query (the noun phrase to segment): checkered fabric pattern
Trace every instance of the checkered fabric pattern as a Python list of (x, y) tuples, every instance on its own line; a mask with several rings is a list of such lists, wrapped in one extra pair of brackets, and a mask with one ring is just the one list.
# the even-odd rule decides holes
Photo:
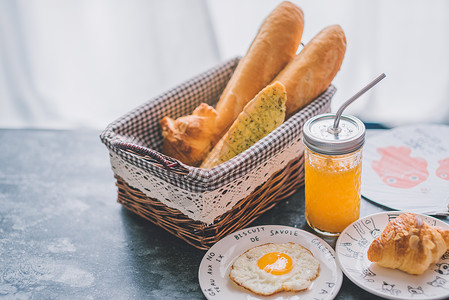
[[(298, 141), (302, 135), (302, 126), (306, 120), (315, 115), (329, 110), (331, 99), (336, 91), (335, 87), (331, 85), (328, 89), (310, 104), (285, 122), (275, 130), (252, 146), (252, 147), (228, 161), (211, 169), (202, 169), (186, 165), (160, 153), (162, 148), (162, 137), (159, 122), (165, 115), (174, 118), (190, 114), (202, 101), (214, 106), (239, 62), (239, 58), (234, 58), (181, 84), (173, 89), (143, 104), (109, 125), (100, 136), (101, 140), (109, 150), (118, 154), (122, 159), (131, 164), (138, 167), (149, 174), (187, 191), (198, 193), (215, 190), (238, 178), (242, 177), (252, 169), (262, 164), (275, 154), (279, 152), (293, 141)], [(140, 156), (114, 146), (119, 142), (131, 143), (155, 152), (171, 162), (175, 161), (179, 163), (179, 168), (185, 170), (184, 174), (163, 167), (155, 161), (144, 159)]]

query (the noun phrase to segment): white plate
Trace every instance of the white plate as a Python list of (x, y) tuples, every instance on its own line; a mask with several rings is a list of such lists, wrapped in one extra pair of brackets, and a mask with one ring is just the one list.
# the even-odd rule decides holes
[[(308, 232), (293, 227), (273, 225), (259, 226), (244, 229), (231, 234), (218, 242), (210, 248), (202, 259), (199, 270), (199, 282), (204, 295), (209, 299), (230, 299), (234, 300), (243, 299), (274, 299), (278, 300), (285, 299), (333, 299), (337, 294), (341, 286), (343, 277), (342, 273), (335, 260), (335, 252), (327, 243), (320, 238)], [(268, 243), (286, 243), (291, 242), (300, 244), (310, 250), (320, 263), (320, 271), (319, 275), (312, 283), (308, 290), (296, 293), (288, 292), (283, 292), (270, 296), (259, 296), (235, 284), (229, 277), (230, 268), (235, 259), (247, 250), (256, 246)]]
[[(390, 299), (446, 299), (449, 295), (449, 256), (447, 253), (435, 264), (431, 265), (427, 271), (420, 275), (411, 275), (401, 271), (382, 267), (368, 260), (367, 255), (367, 250), (374, 239), (380, 235), (390, 220), (404, 212), (398, 211), (384, 212), (364, 217), (355, 222), (346, 228), (339, 237), (336, 244), (337, 261), (345, 275), (353, 282), (363, 289), (373, 294)], [(433, 217), (418, 214), (428, 223), (434, 226), (439, 226), (443, 228), (449, 228), (449, 225)]]

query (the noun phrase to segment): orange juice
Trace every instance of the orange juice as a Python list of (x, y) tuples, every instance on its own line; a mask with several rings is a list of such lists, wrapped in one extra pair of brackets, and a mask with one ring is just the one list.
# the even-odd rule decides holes
[(349, 225), (360, 217), (360, 198), (362, 163), (362, 149), (365, 139), (365, 126), (360, 120), (352, 116), (341, 115), (338, 124), (335, 114), (321, 114), (310, 119), (303, 125), (303, 142), (305, 146), (305, 216), (308, 223), (315, 231), (321, 234), (331, 236), (337, 236)]
[(341, 232), (350, 224), (359, 218), (360, 208), (361, 157), (361, 150), (354, 153), (340, 156), (326, 156), (307, 151), (305, 155), (305, 214), (307, 221), (311, 227), (320, 232), (331, 234), (337, 234)]

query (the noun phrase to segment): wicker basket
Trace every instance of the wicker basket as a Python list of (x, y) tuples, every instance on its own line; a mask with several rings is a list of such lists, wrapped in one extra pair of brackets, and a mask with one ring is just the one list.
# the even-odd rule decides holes
[(118, 202), (128, 209), (159, 226), (197, 248), (206, 250), (223, 237), (248, 225), (259, 216), (290, 195), (303, 185), (304, 180), (303, 159), (303, 148), (301, 140), (301, 129), (304, 122), (314, 115), (329, 111), (331, 99), (336, 89), (332, 86), (310, 104), (252, 147), (234, 158), (210, 170), (195, 168), (184, 164), (159, 152), (162, 146), (162, 137), (160, 133), (159, 120), (164, 116), (177, 117), (190, 114), (199, 103), (204, 102), (213, 105), (217, 101), (239, 60), (236, 58), (214, 68), (147, 102), (109, 125), (100, 136), (102, 141), (110, 151), (111, 163), (118, 189)]

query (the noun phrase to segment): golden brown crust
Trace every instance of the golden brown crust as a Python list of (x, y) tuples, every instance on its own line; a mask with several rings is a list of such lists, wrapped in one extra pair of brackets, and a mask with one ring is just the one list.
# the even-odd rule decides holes
[(216, 120), (203, 121), (201, 127), (195, 126), (199, 119), (196, 115), (182, 117), (176, 120), (165, 117), (160, 122), (164, 139), (163, 144), (163, 153), (179, 160), (189, 165), (196, 166), (204, 159), (207, 154), (229, 128), (248, 102), (256, 96), (281, 70), (295, 55), (301, 40), (304, 23), (303, 10), (291, 3), (286, 1), (277, 6), (263, 22), (246, 55), (242, 58), (221, 96), (216, 107)]
[(163, 138), (163, 153), (169, 156), (176, 158), (186, 164), (193, 166), (198, 166), (212, 147), (211, 141), (215, 122), (217, 114), (214, 108), (204, 103), (203, 103), (193, 111), (192, 115), (181, 117), (175, 120), (165, 116), (160, 122)]
[(287, 91), (286, 114), (286, 120), (308, 104), (327, 89), (336, 75), (340, 68), (346, 51), (346, 40), (344, 32), (339, 25), (332, 25), (325, 28), (314, 37), (304, 48), (276, 77), (273, 81), (278, 81), (284, 84)]
[(382, 266), (401, 270), (411, 274), (420, 274), (424, 272), (429, 268), (430, 264), (435, 263), (447, 250), (449, 246), (449, 231), (441, 228), (432, 226), (423, 221), (421, 216), (411, 213), (402, 214), (395, 219), (389, 222), (380, 237), (376, 238), (369, 247), (367, 255), (369, 260), (377, 263)]
[(252, 99), (266, 86), (271, 82), (274, 78), (295, 56), (301, 40), (304, 24), (304, 18), (302, 10), (291, 2), (285, 1), (278, 5), (263, 22), (245, 57), (242, 58), (232, 76), (221, 96), (217, 104), (216, 109), (218, 114), (215, 132), (217, 141), (223, 136), (248, 102)]

